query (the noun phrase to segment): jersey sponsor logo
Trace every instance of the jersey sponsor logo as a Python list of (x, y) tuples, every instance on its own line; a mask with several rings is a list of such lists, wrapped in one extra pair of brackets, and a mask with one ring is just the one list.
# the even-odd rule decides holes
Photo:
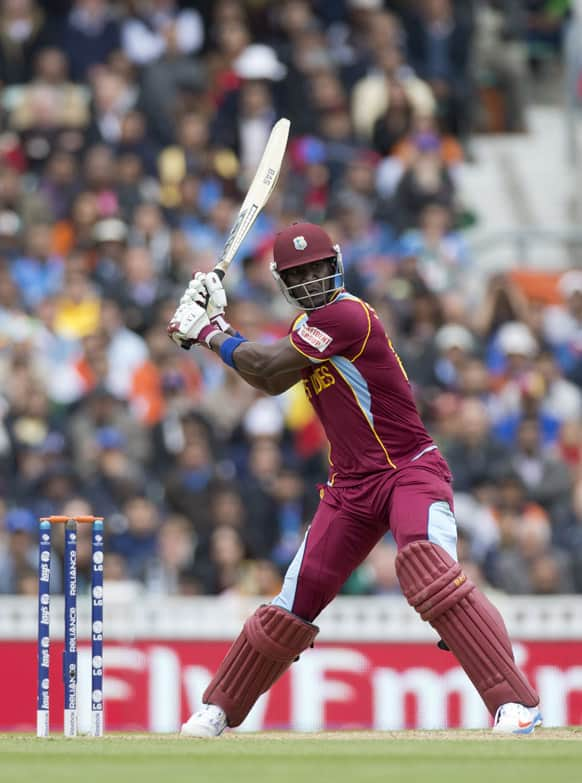
[(323, 331), (315, 327), (304, 324), (298, 329), (298, 334), (301, 339), (313, 347), (321, 353), (330, 345), (333, 339), (332, 337)]
[(293, 243), (296, 250), (301, 251), (305, 250), (307, 247), (307, 242), (304, 236), (300, 235), (293, 239)]

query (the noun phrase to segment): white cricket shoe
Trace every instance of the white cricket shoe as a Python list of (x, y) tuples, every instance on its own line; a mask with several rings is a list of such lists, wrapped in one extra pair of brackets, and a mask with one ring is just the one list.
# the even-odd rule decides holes
[(538, 706), (534, 707), (529, 707), (516, 703), (507, 703), (500, 706), (496, 712), (493, 729), (494, 733), (508, 733), (519, 735), (532, 734), (535, 728), (543, 724), (543, 718)]
[(204, 738), (213, 738), (221, 735), (227, 725), (227, 720), (225, 712), (219, 706), (208, 704), (204, 704), (200, 710), (192, 715), (182, 726), (180, 732), (181, 736)]

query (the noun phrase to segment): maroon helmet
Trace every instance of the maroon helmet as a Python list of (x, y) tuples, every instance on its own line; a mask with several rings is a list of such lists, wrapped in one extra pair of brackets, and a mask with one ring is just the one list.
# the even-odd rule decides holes
[[(279, 284), (286, 299), (292, 304), (306, 310), (318, 309), (326, 305), (335, 293), (343, 289), (343, 264), (339, 245), (333, 245), (329, 235), (318, 225), (305, 222), (294, 223), (276, 235), (271, 266), (272, 273)], [(316, 292), (306, 290), (304, 284), (287, 286), (280, 273), (322, 260), (330, 260), (335, 266), (333, 274), (319, 278), (322, 285), (321, 290), (329, 294), (324, 304), (314, 306), (311, 300), (311, 295)]]

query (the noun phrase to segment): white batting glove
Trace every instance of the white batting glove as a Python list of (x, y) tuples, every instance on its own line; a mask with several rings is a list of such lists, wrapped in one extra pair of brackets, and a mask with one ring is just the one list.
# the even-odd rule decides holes
[(183, 298), (187, 297), (201, 306), (205, 307), (209, 317), (212, 320), (223, 316), (227, 301), (226, 293), (222, 284), (220, 277), (214, 272), (206, 273), (196, 272), (187, 289)]
[(167, 330), (170, 337), (176, 344), (183, 348), (188, 349), (194, 344), (204, 342), (209, 348), (211, 338), (222, 331), (218, 325), (212, 323), (204, 307), (196, 303), (188, 297), (184, 296), (168, 325)]
[(211, 272), (206, 275), (205, 285), (209, 295), (209, 302), (207, 307), (207, 311), (211, 320), (223, 316), (227, 305), (227, 296), (221, 279), (216, 272)]

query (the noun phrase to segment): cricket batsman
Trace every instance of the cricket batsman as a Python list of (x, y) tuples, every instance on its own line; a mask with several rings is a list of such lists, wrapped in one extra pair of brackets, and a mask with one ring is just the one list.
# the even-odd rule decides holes
[(280, 394), (300, 380), (330, 442), (329, 477), (315, 515), (298, 552), (288, 568), (280, 594), (270, 604), (261, 606), (246, 622), (204, 694), (202, 707), (182, 726), (181, 735), (192, 737), (216, 737), (226, 728), (240, 725), (261, 694), (265, 693), (315, 639), (319, 629), (313, 622), (386, 532), (391, 531), (398, 548), (396, 568), (400, 586), (409, 603), (441, 636), (440, 646), (453, 652), (494, 718), (494, 732), (529, 734), (542, 722), (538, 695), (516, 666), (508, 634), (500, 614), (462, 570), (457, 561), (456, 534), (450, 470), (418, 416), (406, 372), (376, 313), (367, 303), (344, 290), (341, 251), (319, 225), (295, 223), (276, 235), (272, 271), (286, 299), (302, 311), (292, 324), (288, 337), (267, 346), (247, 340), (224, 320), (226, 296), (218, 275), (196, 273), (168, 326), (169, 336), (185, 349), (196, 343), (209, 347), (250, 385), (271, 395)]

